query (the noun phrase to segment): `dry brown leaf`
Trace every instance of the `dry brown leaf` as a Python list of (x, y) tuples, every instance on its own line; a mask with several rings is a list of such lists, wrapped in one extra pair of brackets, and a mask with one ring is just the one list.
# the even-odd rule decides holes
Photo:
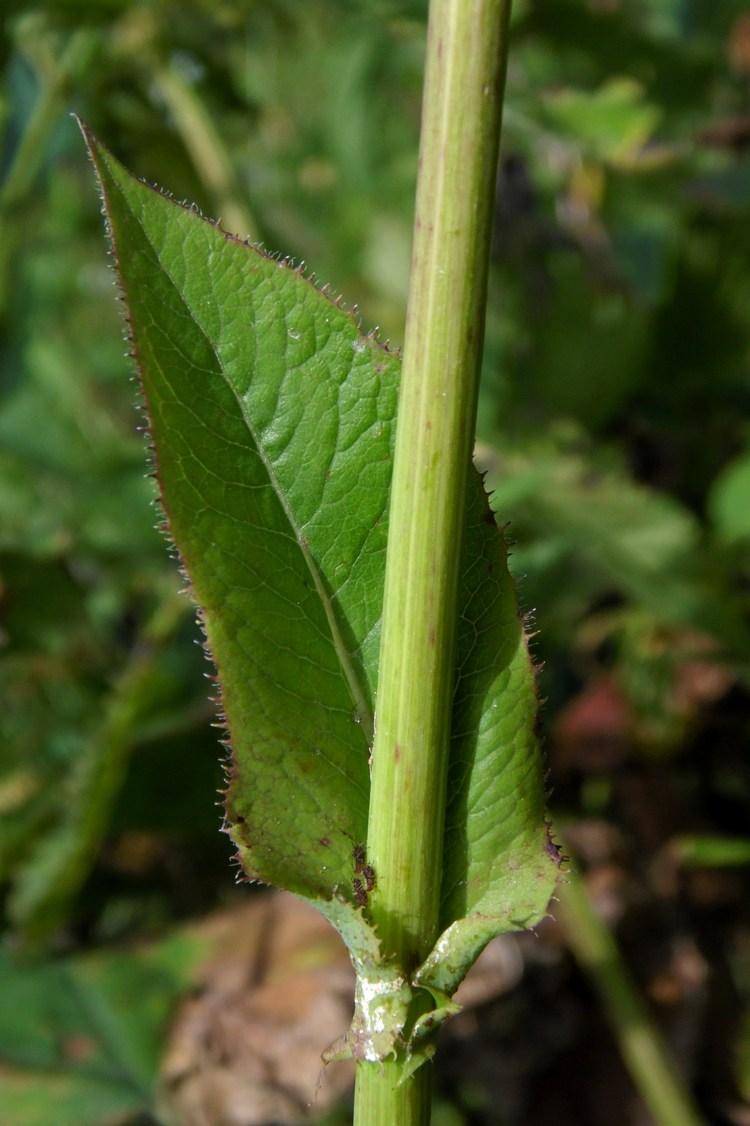
[(287, 893), (256, 895), (243, 907), (212, 918), (201, 932), (215, 940), (214, 954), (201, 969), (197, 993), (182, 1005), (174, 1022), (168, 1049), (161, 1068), (160, 1113), (169, 1126), (258, 1126), (271, 1122), (296, 1126), (322, 1114), (344, 1095), (354, 1081), (351, 1063), (332, 1063), (323, 1072), (321, 1053), (347, 1030), (351, 1019), (354, 976), (346, 951), (336, 933), (317, 911)]

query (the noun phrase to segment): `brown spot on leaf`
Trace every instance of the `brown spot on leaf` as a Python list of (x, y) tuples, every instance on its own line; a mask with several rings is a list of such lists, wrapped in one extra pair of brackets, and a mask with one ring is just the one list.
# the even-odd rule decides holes
[(553, 840), (551, 832), (551, 826), (547, 822), (546, 829), (546, 838), (544, 848), (547, 855), (559, 868), (564, 861), (570, 859), (562, 851), (562, 847)]
[(354, 898), (357, 904), (362, 907), (366, 907), (368, 902), (368, 897), (367, 892), (361, 880), (356, 877), (353, 881)]

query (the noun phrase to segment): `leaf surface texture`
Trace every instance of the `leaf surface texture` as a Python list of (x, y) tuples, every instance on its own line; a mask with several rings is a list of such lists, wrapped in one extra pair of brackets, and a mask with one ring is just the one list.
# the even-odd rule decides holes
[[(353, 849), (366, 841), (369, 790), (369, 753), (374, 720), (388, 507), (400, 361), (300, 272), (230, 236), (198, 214), (136, 181), (87, 133), (101, 186), (149, 422), (164, 512), (201, 614), (217, 674), (231, 749), (226, 813), (247, 875), (290, 889), (322, 906), (353, 899)], [(533, 733), (536, 687), (502, 541), (478, 475), (472, 473), (467, 504), (444, 856), (441, 920), (447, 935), (440, 971), (425, 968), (425, 983), (450, 991), (493, 933), (532, 923), (543, 915), (557, 876), (556, 855), (548, 840), (539, 749)]]

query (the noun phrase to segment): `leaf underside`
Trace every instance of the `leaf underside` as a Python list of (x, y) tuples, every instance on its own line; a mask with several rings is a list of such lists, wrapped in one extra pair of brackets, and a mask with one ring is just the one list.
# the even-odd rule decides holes
[[(84, 129), (98, 176), (146, 407), (164, 513), (198, 606), (215, 666), (231, 749), (226, 815), (246, 874), (312, 899), (328, 916), (341, 916), (335, 903), (356, 903), (353, 849), (366, 841), (369, 793), (369, 760), (375, 702), (389, 495), (400, 361), (298, 270), (232, 237), (204, 218), (136, 180)], [(543, 915), (557, 878), (557, 857), (545, 821), (541, 760), (533, 729), (537, 703), (534, 677), (501, 536), (492, 517), (480, 478), (473, 472), (468, 491), (445, 839), (441, 917), (444, 936), (440, 964), (424, 966), (423, 982), (450, 993), (483, 945), (497, 932), (535, 923)]]

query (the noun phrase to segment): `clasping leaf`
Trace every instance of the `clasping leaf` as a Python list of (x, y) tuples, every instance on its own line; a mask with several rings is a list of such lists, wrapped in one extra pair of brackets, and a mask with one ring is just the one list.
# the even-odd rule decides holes
[[(355, 319), (289, 263), (276, 260), (136, 180), (84, 129), (98, 176), (145, 404), (166, 524), (180, 555), (215, 664), (229, 743), (227, 822), (246, 875), (289, 889), (319, 906), (343, 932), (358, 966), (380, 981), (377, 940), (367, 920), (367, 884), (378, 877), (364, 865), (369, 797), (369, 760), (377, 697), (378, 653), (399, 358), (359, 329)], [(504, 547), (478, 474), (471, 475), (467, 510), (443, 865), (440, 942), (410, 983), (449, 997), (486, 941), (500, 931), (532, 925), (543, 916), (557, 877), (557, 858), (545, 820), (540, 752), (533, 730), (537, 702), (534, 677)]]

